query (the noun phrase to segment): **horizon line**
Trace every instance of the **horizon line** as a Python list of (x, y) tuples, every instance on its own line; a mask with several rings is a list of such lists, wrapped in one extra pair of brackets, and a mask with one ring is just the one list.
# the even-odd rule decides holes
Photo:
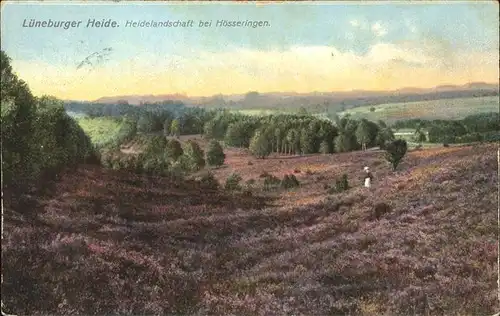
[(462, 84), (443, 84), (425, 87), (419, 87), (411, 86), (388, 90), (367, 90), (361, 89), (341, 90), (319, 91), (302, 92), (290, 91), (266, 91), (266, 92), (254, 90), (250, 90), (243, 92), (227, 94), (221, 93), (217, 93), (209, 95), (193, 95), (182, 92), (176, 92), (160, 94), (153, 94), (149, 93), (139, 94), (117, 95), (106, 95), (93, 99), (82, 100), (70, 99), (61, 99), (67, 101), (75, 101), (94, 102), (100, 99), (107, 98), (132, 97), (134, 96), (139, 97), (157, 97), (174, 95), (178, 95), (187, 98), (206, 98), (244, 95), (252, 92), (256, 92), (259, 94), (294, 94), (298, 95), (319, 94), (345, 93), (366, 92), (388, 92), (386, 93), (396, 92), (409, 89), (422, 90), (430, 90), (442, 87), (453, 87), (458, 88), (465, 87), (472, 84), (482, 84), (494, 86), (500, 88), (500, 82), (472, 81)]

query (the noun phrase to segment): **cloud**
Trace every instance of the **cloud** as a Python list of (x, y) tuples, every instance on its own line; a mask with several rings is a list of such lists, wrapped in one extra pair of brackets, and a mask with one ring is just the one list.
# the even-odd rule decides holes
[(365, 19), (361, 18), (354, 18), (356, 19), (351, 19), (349, 22), (349, 24), (353, 27), (357, 29), (366, 30), (368, 29), (368, 23)]
[(371, 28), (372, 32), (378, 37), (382, 37), (385, 36), (388, 32), (386, 27), (384, 27), (380, 21), (378, 21), (373, 24), (372, 24)]
[(358, 27), (360, 24), (358, 20), (354, 19), (349, 21), (350, 25), (354, 27)]
[[(121, 61), (115, 60), (86, 72), (76, 71), (75, 67), (59, 66), (42, 63), (15, 61), (11, 62), (22, 79), (26, 80), (35, 94), (51, 94), (61, 98), (72, 99), (94, 99), (106, 95), (183, 93), (191, 95), (211, 95), (219, 93), (242, 93), (253, 90), (264, 92), (269, 91), (292, 91), (301, 92), (363, 89), (386, 90), (407, 86), (426, 87), (442, 84), (461, 84), (471, 81), (481, 81), (496, 82), (499, 76), (498, 63), (498, 51), (472, 53), (456, 51), (454, 57), (443, 55), (432, 42), (420, 42), (390, 43), (376, 43), (364, 54), (342, 51), (334, 47), (322, 46), (296, 46), (284, 51), (275, 50), (261, 51), (246, 49), (234, 49), (219, 53), (204, 51), (199, 51), (192, 57), (177, 55), (163, 56), (145, 55)], [(446, 60), (446, 69), (442, 69), (443, 60)]]
[(418, 30), (413, 21), (406, 19), (405, 21), (405, 25), (408, 30), (412, 33), (416, 33)]

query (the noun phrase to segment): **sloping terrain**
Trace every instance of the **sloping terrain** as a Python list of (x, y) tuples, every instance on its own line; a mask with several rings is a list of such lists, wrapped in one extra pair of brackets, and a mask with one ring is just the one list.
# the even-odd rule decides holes
[[(498, 311), (496, 275), (497, 241), (497, 145), (482, 145), (471, 147), (437, 148), (409, 153), (397, 172), (391, 172), (379, 152), (359, 152), (336, 155), (252, 160), (241, 153), (228, 153), (228, 166), (214, 171), (221, 180), (230, 172), (237, 171), (247, 178), (257, 178), (262, 171), (278, 174), (300, 169), (301, 188), (280, 194), (279, 199), (272, 200), (273, 194), (256, 192), (255, 197), (205, 190), (192, 181), (176, 184), (167, 180), (108, 171), (88, 166), (62, 176), (51, 193), (14, 203), (9, 195), (5, 196), (4, 235), (2, 246), (3, 300), (5, 312), (19, 314), (159, 314), (175, 313), (187, 315), (488, 315)], [(343, 193), (328, 196), (323, 186), (342, 174), (347, 173), (353, 188)], [(360, 172), (365, 165), (371, 166), (376, 178), (372, 190), (361, 188)], [(375, 217), (374, 208), (380, 203), (388, 204), (376, 208), (386, 212)]]

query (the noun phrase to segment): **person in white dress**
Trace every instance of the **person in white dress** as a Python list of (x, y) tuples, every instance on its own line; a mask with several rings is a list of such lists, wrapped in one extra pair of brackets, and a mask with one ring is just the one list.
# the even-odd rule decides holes
[(373, 178), (373, 176), (369, 169), (369, 167), (364, 167), (365, 174), (364, 179), (364, 185), (366, 188), (370, 188), (371, 186), (371, 182)]

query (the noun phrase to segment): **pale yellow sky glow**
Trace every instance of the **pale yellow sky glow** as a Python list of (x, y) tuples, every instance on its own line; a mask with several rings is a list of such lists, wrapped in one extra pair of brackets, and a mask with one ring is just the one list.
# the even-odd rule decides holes
[(342, 53), (331, 47), (295, 47), (285, 52), (238, 50), (220, 54), (200, 52), (195, 59), (178, 56), (166, 56), (162, 63), (153, 63), (145, 56), (127, 60), (111, 62), (91, 69), (83, 69), (56, 67), (48, 64), (19, 62), (13, 61), (13, 65), (21, 78), (28, 82), (33, 92), (38, 95), (47, 94), (66, 99), (92, 100), (104, 96), (139, 94), (159, 94), (182, 93), (192, 96), (208, 96), (220, 93), (224, 94), (243, 93), (254, 90), (259, 92), (290, 91), (302, 93), (314, 91), (346, 91), (359, 89), (370, 90), (390, 90), (406, 87), (429, 87), (445, 84), (463, 84), (476, 81), (497, 82), (499, 77), (498, 61), (499, 57), (498, 51), (441, 57), (433, 55), (432, 47), (413, 47), (409, 44), (380, 44), (373, 45), (367, 54), (361, 56), (350, 53)]
[[(404, 87), (428, 88), (440, 85), (460, 85), (472, 82), (498, 83), (499, 77), (499, 36), (498, 3), (486, 1), (456, 2), (443, 5), (434, 1), (426, 4), (379, 3), (322, 3), (269, 4), (261, 7), (251, 3), (227, 5), (149, 3), (79, 4), (12, 4), (2, 6), (2, 49), (11, 57), (14, 70), (25, 80), (36, 95), (49, 94), (63, 99), (92, 100), (105, 96), (163, 94), (185, 94), (189, 96), (211, 96), (217, 94), (241, 94), (249, 91), (270, 92), (323, 92), (361, 90), (393, 90)], [(195, 20), (194, 27), (170, 28), (126, 27), (129, 21), (162, 21), (169, 20)], [(41, 21), (69, 19), (82, 22), (82, 26), (67, 29), (46, 27), (25, 27), (23, 21), (33, 19)], [(215, 22), (221, 19), (234, 19), (240, 21), (267, 21), (268, 27), (217, 27)], [(87, 27), (87, 20), (113, 20), (120, 26), (107, 28)], [(93, 65), (77, 69), (78, 64), (93, 53)], [(96, 53), (108, 49), (107, 60), (96, 61)], [(214, 21), (212, 27), (199, 27), (199, 21)]]

